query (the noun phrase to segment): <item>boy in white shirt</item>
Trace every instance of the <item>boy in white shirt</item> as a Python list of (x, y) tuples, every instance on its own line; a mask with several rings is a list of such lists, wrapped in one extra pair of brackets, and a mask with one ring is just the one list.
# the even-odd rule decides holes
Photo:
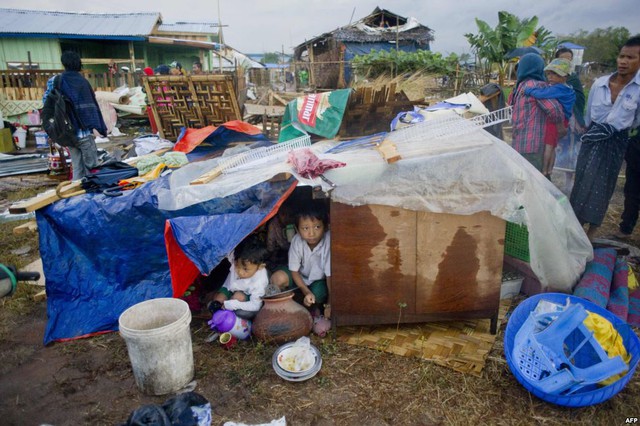
[(331, 313), (328, 303), (331, 279), (330, 242), (330, 233), (328, 229), (328, 216), (325, 208), (317, 202), (308, 205), (296, 215), (297, 234), (292, 239), (288, 256), (288, 267), (279, 268), (271, 275), (271, 283), (282, 290), (296, 288), (300, 289), (304, 297), (303, 304), (310, 308), (314, 305), (324, 306), (324, 316), (329, 320)]
[(237, 316), (247, 319), (253, 318), (262, 307), (262, 298), (265, 294), (269, 280), (265, 262), (267, 255), (266, 248), (256, 235), (251, 235), (241, 242), (228, 257), (231, 267), (228, 275), (223, 285), (214, 297), (214, 301), (210, 303), (209, 310), (213, 313), (220, 309), (234, 310)]

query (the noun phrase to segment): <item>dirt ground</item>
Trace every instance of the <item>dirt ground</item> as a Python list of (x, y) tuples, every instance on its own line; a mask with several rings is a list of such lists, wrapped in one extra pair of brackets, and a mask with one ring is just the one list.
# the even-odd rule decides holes
[[(398, 356), (379, 351), (352, 346), (326, 338), (313, 337), (313, 342), (321, 351), (323, 359), (322, 369), (316, 377), (301, 383), (286, 382), (277, 376), (271, 366), (271, 357), (277, 346), (247, 341), (228, 351), (203, 340), (210, 334), (205, 320), (194, 319), (191, 325), (194, 352), (196, 391), (209, 400), (213, 408), (213, 425), (234, 421), (250, 424), (267, 423), (284, 415), (289, 425), (346, 425), (535, 424), (624, 424), (627, 417), (640, 417), (640, 381), (636, 375), (622, 392), (603, 404), (577, 409), (563, 408), (546, 403), (530, 395), (512, 376), (505, 361), (502, 343), (505, 323), (501, 324), (499, 334), (481, 377), (462, 374), (426, 361)], [(162, 403), (167, 397), (146, 396), (136, 388), (124, 340), (116, 333), (46, 346), (42, 344), (46, 320), (46, 301), (33, 302), (32, 296), (42, 288), (24, 284), (13, 297), (0, 299), (0, 422), (4, 425), (112, 425), (124, 422), (132, 411), (144, 404)], [(2, 262), (22, 267), (38, 257), (36, 234), (14, 236), (11, 229), (25, 221), (0, 224)], [(603, 235), (614, 232), (623, 204), (620, 184), (602, 230)], [(636, 229), (629, 244), (640, 247), (640, 230)], [(26, 255), (16, 249), (28, 246)], [(3, 196), (17, 197), (7, 191)]]

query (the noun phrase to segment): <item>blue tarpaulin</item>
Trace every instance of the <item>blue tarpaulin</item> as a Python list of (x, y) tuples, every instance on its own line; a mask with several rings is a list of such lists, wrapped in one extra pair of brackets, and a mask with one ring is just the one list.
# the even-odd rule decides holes
[(586, 48), (583, 46), (581, 46), (571, 42), (564, 42), (558, 45), (559, 48), (565, 48), (579, 50), (583, 50)]
[(152, 298), (178, 296), (173, 292), (164, 231), (168, 223), (177, 244), (184, 254), (202, 273), (207, 274), (246, 236), (277, 209), (278, 204), (296, 180), (259, 184), (228, 197), (208, 201), (177, 211), (163, 211), (158, 209), (157, 191), (170, 183), (167, 175), (116, 198), (98, 194), (86, 194), (59, 201), (37, 211), (41, 254), (46, 278), (48, 321), (44, 338), (44, 344), (98, 333), (118, 330), (118, 316), (131, 305)]
[(88, 194), (59, 201), (37, 212), (41, 254), (46, 278), (48, 321), (43, 343), (78, 337), (118, 329), (118, 318), (125, 309), (144, 300), (160, 297), (171, 297), (173, 293), (164, 236), (165, 220), (173, 222), (174, 235), (188, 257), (197, 265), (201, 272), (208, 273), (247, 235), (273, 210), (292, 182), (263, 183), (226, 198), (207, 201), (179, 211), (162, 211), (157, 208), (156, 190), (169, 184), (166, 176), (116, 198), (98, 194)]

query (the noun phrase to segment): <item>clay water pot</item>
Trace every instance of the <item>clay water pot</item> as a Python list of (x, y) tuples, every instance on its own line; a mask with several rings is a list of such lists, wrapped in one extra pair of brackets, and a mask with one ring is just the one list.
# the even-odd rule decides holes
[(280, 344), (295, 340), (310, 333), (313, 325), (313, 320), (311, 315), (307, 309), (293, 300), (294, 293), (291, 293), (287, 295), (279, 298), (263, 299), (264, 305), (253, 320), (253, 335), (259, 340), (265, 342), (272, 342)]

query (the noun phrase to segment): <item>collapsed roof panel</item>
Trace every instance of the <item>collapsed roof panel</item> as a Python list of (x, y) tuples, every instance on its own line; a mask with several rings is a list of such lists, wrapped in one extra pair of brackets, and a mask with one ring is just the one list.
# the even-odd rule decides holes
[(325, 44), (330, 38), (345, 43), (372, 43), (387, 42), (391, 43), (409, 41), (426, 46), (434, 39), (433, 30), (421, 24), (413, 17), (403, 17), (383, 9), (376, 7), (372, 13), (354, 23), (323, 34), (313, 38), (295, 47), (295, 57), (299, 58), (308, 45)]

